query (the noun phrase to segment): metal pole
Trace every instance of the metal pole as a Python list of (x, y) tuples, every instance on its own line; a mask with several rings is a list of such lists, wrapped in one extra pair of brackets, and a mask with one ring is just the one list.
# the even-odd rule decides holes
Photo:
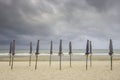
[(35, 70), (37, 69), (37, 65), (38, 55), (37, 53), (36, 58)]
[(112, 69), (112, 55), (111, 57), (111, 71)]
[(29, 66), (31, 66), (31, 53), (30, 55), (29, 62)]
[(72, 67), (71, 64), (71, 53), (70, 56), (70, 67)]
[(11, 53), (9, 56), (9, 67), (11, 64)]
[(13, 67), (14, 55), (12, 55), (12, 60), (11, 69), (13, 69)]
[(86, 69), (87, 71), (88, 59), (88, 55), (86, 55)]
[(49, 66), (51, 66), (51, 57), (52, 57), (50, 53), (50, 55)]
[(90, 54), (90, 67), (92, 67), (92, 54)]
[(61, 53), (60, 55), (60, 71), (61, 69)]

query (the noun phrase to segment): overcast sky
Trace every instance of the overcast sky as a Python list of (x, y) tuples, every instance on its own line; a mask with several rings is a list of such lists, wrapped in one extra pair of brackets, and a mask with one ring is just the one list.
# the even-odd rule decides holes
[(0, 0), (0, 49), (5, 49), (9, 48), (9, 44), (11, 40), (15, 39), (16, 41), (16, 47), (24, 49), (29, 48), (29, 42), (32, 41), (34, 45), (35, 45), (38, 39), (40, 39), (40, 48), (44, 49), (48, 49), (49, 48), (50, 40), (53, 40), (54, 44), (54, 48), (58, 49), (59, 39), (63, 39), (63, 44), (64, 48), (68, 48), (68, 41), (72, 41), (73, 48), (77, 49), (81, 49), (85, 48), (86, 43), (87, 39), (91, 40), (93, 44), (93, 48), (107, 49), (108, 47), (109, 39), (112, 38), (113, 42), (114, 48), (120, 48), (120, 0)]

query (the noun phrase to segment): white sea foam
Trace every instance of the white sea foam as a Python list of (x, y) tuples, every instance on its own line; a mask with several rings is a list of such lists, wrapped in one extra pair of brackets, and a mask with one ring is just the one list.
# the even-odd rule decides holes
[[(106, 53), (94, 53), (91, 55), (98, 56), (106, 56), (110, 54)], [(27, 53), (16, 53), (15, 56), (29, 56), (31, 54)], [(73, 57), (75, 55), (85, 55), (85, 53), (72, 53)], [(0, 56), (9, 56), (9, 53), (0, 53)], [(41, 55), (44, 56), (45, 55), (46, 56), (50, 54), (48, 53), (40, 53), (39, 56)], [(63, 53), (63, 55), (67, 56), (68, 55), (70, 54), (68, 53)], [(120, 56), (120, 54), (114, 53), (113, 55), (118, 56), (116, 55)], [(53, 55), (58, 55), (58, 53), (53, 53)], [(31, 55), (36, 55), (34, 53)]]

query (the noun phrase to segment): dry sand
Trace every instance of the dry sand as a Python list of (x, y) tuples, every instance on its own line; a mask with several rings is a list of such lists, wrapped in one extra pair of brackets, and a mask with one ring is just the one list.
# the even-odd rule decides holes
[(59, 67), (59, 62), (57, 61), (52, 62), (52, 64), (50, 68), (49, 65), (48, 61), (39, 61), (38, 64), (38, 69), (36, 70), (35, 71), (34, 66), (35, 62), (32, 62), (32, 66), (29, 67), (28, 64), (28, 62), (24, 61), (26, 62), (15, 62), (14, 64), (14, 68), (15, 69), (11, 70), (9, 65), (8, 67), (8, 62), (0, 62), (0, 80), (120, 80), (120, 60), (118, 60), (113, 62), (113, 71), (110, 70), (110, 62), (108, 61), (93, 61), (93, 66), (90, 68), (89, 66), (87, 71), (86, 72), (85, 65), (85, 61), (73, 61), (72, 64), (72, 68), (69, 67), (69, 61), (62, 61), (62, 69), (60, 72)]

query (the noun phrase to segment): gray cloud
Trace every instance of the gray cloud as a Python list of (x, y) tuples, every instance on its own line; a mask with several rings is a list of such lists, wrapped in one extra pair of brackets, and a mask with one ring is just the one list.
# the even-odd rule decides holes
[(118, 44), (120, 44), (119, 40), (120, 32), (119, 33), (120, 27), (119, 28), (120, 22), (120, 16), (119, 11), (120, 13), (119, 7), (120, 1), (118, 0), (0, 0), (0, 39), (0, 44), (0, 48), (2, 48), (2, 46), (8, 46), (10, 41), (14, 39), (17, 40), (17, 45), (23, 47), (21, 48), (26, 48), (30, 41), (34, 41), (33, 42), (35, 46), (37, 39), (41, 39), (41, 44), (43, 48), (49, 48), (49, 44), (50, 40), (53, 40), (55, 44), (55, 47), (58, 48), (59, 39), (63, 39), (64, 41), (64, 45), (66, 48), (69, 40), (70, 40), (74, 43), (74, 48), (84, 48), (87, 39), (94, 41), (94, 47), (97, 48), (106, 48), (109, 46), (108, 45), (104, 43), (108, 43), (109, 38), (113, 38), (115, 42), (115, 48), (119, 48)]

